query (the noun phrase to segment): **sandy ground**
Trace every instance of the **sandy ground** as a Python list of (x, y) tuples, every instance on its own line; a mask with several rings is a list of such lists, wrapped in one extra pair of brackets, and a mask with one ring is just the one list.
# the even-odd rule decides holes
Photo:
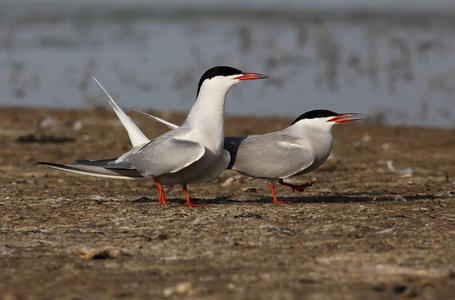
[[(98, 159), (116, 157), (130, 148), (128, 137), (113, 113), (100, 111), (64, 111), (4, 109), (0, 110), (0, 171), (1, 181), (0, 206), (0, 295), (5, 299), (215, 299), (455, 299), (455, 130), (408, 128), (387, 128), (362, 122), (334, 127), (335, 144), (332, 157), (318, 170), (306, 176), (291, 179), (295, 183), (314, 182), (303, 194), (281, 186), (276, 189), (280, 200), (293, 200), (293, 204), (281, 205), (273, 204), (267, 181), (247, 178), (228, 171), (211, 184), (189, 185), (189, 191), (195, 203), (205, 203), (200, 209), (183, 206), (184, 198), (179, 186), (165, 187), (170, 205), (160, 207), (156, 188), (152, 182), (115, 180), (81, 176), (52, 170), (36, 164), (37, 160), (69, 164), (79, 158)], [(268, 120), (249, 118), (228, 118), (226, 131), (230, 135), (268, 132), (286, 127), (291, 120)], [(136, 122), (150, 138), (167, 131), (165, 127), (131, 112)], [(168, 113), (161, 116), (178, 123), (182, 121), (182, 115)]]

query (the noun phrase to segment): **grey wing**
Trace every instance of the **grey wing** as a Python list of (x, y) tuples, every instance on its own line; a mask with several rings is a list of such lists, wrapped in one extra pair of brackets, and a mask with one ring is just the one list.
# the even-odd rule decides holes
[(295, 175), (309, 166), (314, 163), (314, 157), (310, 150), (299, 144), (297, 139), (278, 132), (264, 135), (255, 135), (249, 136), (242, 141), (237, 151), (236, 159), (232, 169), (249, 176), (272, 179), (279, 178), (287, 178)]
[(123, 161), (128, 162), (136, 169), (137, 169), (145, 176), (157, 176), (169, 173), (173, 173), (177, 172), (199, 160), (205, 153), (205, 147), (201, 144), (196, 142), (175, 138), (162, 139), (158, 138), (145, 145), (139, 150), (128, 157), (124, 157)]

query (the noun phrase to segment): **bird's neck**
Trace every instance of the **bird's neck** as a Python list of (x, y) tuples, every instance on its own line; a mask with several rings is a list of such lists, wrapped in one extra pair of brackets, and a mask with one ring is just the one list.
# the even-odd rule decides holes
[(301, 140), (305, 143), (310, 146), (317, 159), (325, 160), (331, 152), (333, 144), (332, 126), (326, 126), (309, 121), (307, 122), (301, 121), (291, 126), (286, 129), (286, 133), (291, 135)]
[(226, 95), (227, 91), (215, 91), (207, 92), (201, 90), (195, 103), (189, 113), (183, 125), (185, 125), (193, 129), (197, 133), (196, 139), (207, 143), (206, 147), (213, 151), (218, 152), (222, 150), (224, 138), (224, 111)]

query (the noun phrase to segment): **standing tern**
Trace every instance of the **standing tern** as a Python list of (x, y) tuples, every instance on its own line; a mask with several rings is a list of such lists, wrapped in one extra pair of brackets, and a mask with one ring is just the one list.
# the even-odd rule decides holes
[[(250, 177), (266, 179), (270, 180), (270, 186), (274, 203), (292, 203), (277, 200), (275, 190), (275, 181), (302, 192), (312, 183), (307, 183), (300, 185), (294, 185), (284, 182), (284, 179), (308, 173), (320, 167), (327, 159), (331, 153), (333, 144), (332, 127), (336, 124), (358, 120), (362, 119), (363, 115), (356, 113), (338, 113), (327, 110), (312, 110), (301, 115), (288, 127), (283, 130), (261, 135), (251, 135), (243, 137), (225, 137), (224, 149), (229, 151), (231, 159), (228, 168)], [(148, 114), (144, 113), (150, 117), (166, 125), (170, 128), (177, 128), (178, 126), (172, 123)]]
[(226, 168), (230, 161), (230, 153), (223, 149), (224, 139), (224, 111), (226, 96), (228, 92), (233, 86), (242, 81), (268, 78), (268, 76), (256, 73), (246, 73), (234, 68), (225, 66), (219, 66), (210, 69), (203, 74), (199, 82), (196, 100), (185, 121), (182, 125), (152, 140), (148, 139), (125, 113), (118, 106), (104, 88), (98, 83), (108, 96), (110, 104), (128, 132), (133, 148), (116, 159), (96, 160), (78, 160), (79, 165), (66, 165), (42, 162), (39, 163), (55, 169), (82, 174), (109, 178), (130, 179), (153, 179), (157, 185), (159, 192), (159, 204), (167, 204), (164, 191), (161, 185), (182, 184), (187, 206), (202, 206), (191, 203), (187, 191), (187, 184), (194, 183), (203, 183), (211, 181), (221, 174)]

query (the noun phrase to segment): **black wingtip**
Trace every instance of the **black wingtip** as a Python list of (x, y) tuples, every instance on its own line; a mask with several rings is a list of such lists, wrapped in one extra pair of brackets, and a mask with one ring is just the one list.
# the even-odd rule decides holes
[(95, 166), (104, 166), (112, 162), (114, 162), (119, 158), (110, 158), (112, 159), (94, 160), (77, 160), (75, 161), (77, 164)]

